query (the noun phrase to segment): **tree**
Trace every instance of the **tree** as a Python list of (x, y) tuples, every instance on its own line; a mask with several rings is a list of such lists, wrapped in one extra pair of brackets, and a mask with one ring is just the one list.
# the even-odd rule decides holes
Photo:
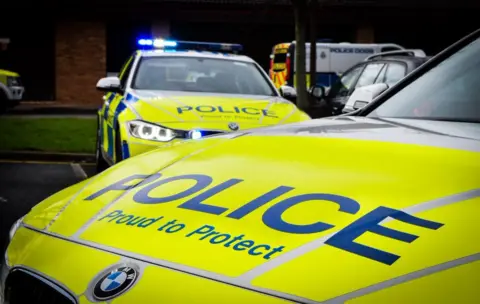
[(295, 49), (295, 68), (294, 66), (295, 74), (295, 81), (297, 92), (297, 104), (300, 109), (305, 110), (307, 109), (309, 105), (306, 87), (306, 61), (305, 59), (306, 55), (305, 51), (307, 18), (308, 0), (291, 0), (294, 9), (295, 23), (295, 38), (296, 42)]

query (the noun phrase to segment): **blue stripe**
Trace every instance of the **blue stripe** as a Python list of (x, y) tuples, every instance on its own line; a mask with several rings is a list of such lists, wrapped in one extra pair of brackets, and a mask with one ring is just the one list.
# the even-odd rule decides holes
[(113, 128), (107, 124), (108, 142), (108, 146), (107, 153), (110, 158), (113, 159)]
[(136, 97), (129, 93), (128, 92), (125, 98), (126, 103), (127, 102), (131, 102), (133, 103), (138, 101), (140, 99)]
[(110, 97), (109, 97), (107, 102), (106, 103), (104, 114), (104, 118), (107, 119), (108, 119), (108, 115), (110, 104), (115, 97), (116, 94), (111, 93)]
[(127, 141), (123, 141), (122, 145), (122, 149), (123, 159), (126, 159), (130, 157), (130, 155)]
[(118, 104), (114, 114), (113, 121), (113, 127), (116, 127), (117, 125), (119, 115), (126, 109), (126, 106), (123, 100), (121, 100), (119, 104)]

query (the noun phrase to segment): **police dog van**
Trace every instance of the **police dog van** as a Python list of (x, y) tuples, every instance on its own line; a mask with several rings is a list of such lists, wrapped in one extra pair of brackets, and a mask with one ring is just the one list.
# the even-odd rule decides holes
[[(316, 80), (316, 85), (320, 85), (326, 87), (330, 87), (336, 80), (338, 76), (354, 65), (364, 60), (368, 57), (374, 54), (389, 51), (404, 50), (405, 48), (399, 45), (391, 43), (381, 44), (334, 43), (316, 43), (316, 53), (317, 57), (316, 64), (316, 69), (317, 75)], [(275, 45), (270, 56), (270, 65), (269, 74), (276, 87), (279, 88), (286, 85), (296, 87), (294, 79), (295, 69), (294, 59), (295, 57), (295, 41), (288, 43), (283, 43)], [(310, 72), (310, 43), (306, 43), (306, 71)], [(307, 72), (307, 88), (315, 83), (310, 84), (310, 77)]]

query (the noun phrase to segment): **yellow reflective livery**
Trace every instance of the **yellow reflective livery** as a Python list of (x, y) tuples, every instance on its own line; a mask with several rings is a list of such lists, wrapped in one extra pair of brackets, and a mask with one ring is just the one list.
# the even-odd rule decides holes
[(76, 303), (354, 303), (477, 303), (480, 298), (480, 178), (480, 146), (478, 140), (447, 136), (370, 119), (339, 117), (227, 134), (175, 144), (170, 147), (154, 150), (125, 161), (93, 177), (56, 194), (36, 206), (17, 227), (7, 251), (7, 263), (4, 270), (6, 297), (22, 297), (20, 278), (30, 278), (40, 290), (47, 283), (53, 297)]
[(237, 55), (186, 51), (172, 52), (156, 51), (138, 51), (128, 59), (118, 76), (102, 78), (97, 84), (97, 88), (105, 92), (104, 103), (98, 114), (97, 159), (97, 169), (100, 171), (127, 158), (143, 153), (152, 149), (186, 139), (194, 139), (215, 134), (302, 121), (311, 119), (308, 115), (297, 108), (295, 104), (281, 97), (266, 73), (249, 57)]

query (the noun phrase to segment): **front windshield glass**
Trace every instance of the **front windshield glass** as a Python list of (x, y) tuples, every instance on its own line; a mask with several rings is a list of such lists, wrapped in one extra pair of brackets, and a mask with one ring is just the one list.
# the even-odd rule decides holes
[(418, 119), (480, 123), (480, 39), (477, 39), (430, 70), (387, 100), (367, 116), (374, 117)]
[(147, 57), (142, 59), (133, 82), (133, 88), (141, 90), (154, 90), (200, 92), (228, 94), (241, 94), (254, 95), (275, 96), (276, 94), (274, 90), (267, 81), (266, 77), (262, 75), (258, 67), (252, 63), (231, 60), (200, 58), (195, 57)]

